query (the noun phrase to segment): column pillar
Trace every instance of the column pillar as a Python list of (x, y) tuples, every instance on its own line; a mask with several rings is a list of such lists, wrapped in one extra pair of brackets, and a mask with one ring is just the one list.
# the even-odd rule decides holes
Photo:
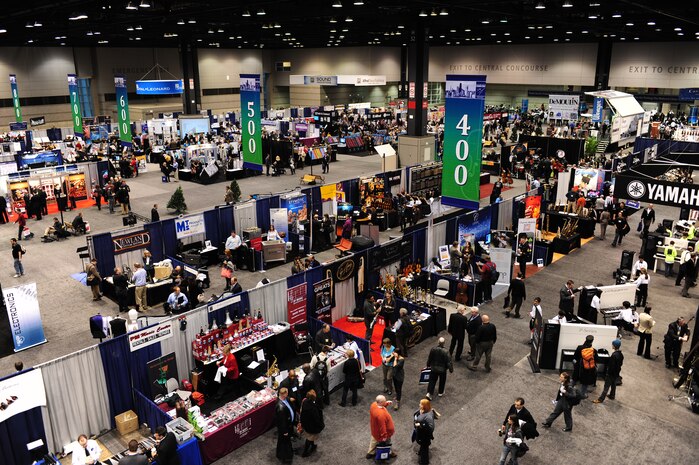
[(595, 90), (605, 90), (609, 88), (609, 77), (611, 64), (612, 42), (608, 40), (598, 42), (598, 47), (596, 67), (595, 78)]
[(427, 108), (428, 59), (429, 55), (428, 44), (426, 40), (427, 31), (424, 26), (419, 25), (411, 34), (408, 51), (408, 135), (420, 137), (425, 135), (426, 131)]
[[(196, 47), (191, 43), (186, 41), (182, 41), (179, 47), (179, 51), (183, 76), (184, 91), (183, 96), (183, 110), (185, 114), (195, 114), (199, 112), (201, 108), (201, 92), (199, 76), (198, 56)], [(193, 81), (193, 87), (191, 84)]]

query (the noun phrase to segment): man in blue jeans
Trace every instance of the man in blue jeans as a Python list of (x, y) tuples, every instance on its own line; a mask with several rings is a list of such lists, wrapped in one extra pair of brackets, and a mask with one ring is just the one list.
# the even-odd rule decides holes
[(12, 238), (11, 240), (12, 256), (14, 260), (14, 265), (15, 273), (14, 277), (17, 278), (24, 275), (24, 269), (21, 261), (23, 256), (23, 251), (22, 246), (18, 244), (17, 238)]

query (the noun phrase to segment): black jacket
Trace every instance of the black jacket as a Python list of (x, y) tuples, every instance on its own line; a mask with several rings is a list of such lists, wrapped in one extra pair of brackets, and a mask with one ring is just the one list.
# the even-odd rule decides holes
[[(297, 410), (300, 408), (303, 392), (303, 390), (299, 383), (298, 377), (292, 381), (288, 376), (279, 384), (279, 389), (285, 387), (288, 391), (288, 399), (291, 405)], [(293, 402), (289, 399), (293, 398), (295, 400)]]
[(309, 373), (304, 377), (303, 384), (304, 397), (307, 392), (311, 389), (313, 389), (319, 397), (322, 395), (322, 390), (321, 377), (319, 373), (316, 369), (311, 369)]
[(290, 436), (294, 435), (294, 425), (297, 419), (292, 420), (292, 415), (288, 408), (282, 402), (278, 400), (275, 409), (275, 421), (277, 428), (279, 436), (286, 434)]
[(690, 332), (686, 324), (681, 327), (676, 321), (668, 325), (668, 330), (664, 338), (664, 344), (674, 343), (678, 343), (680, 337), (684, 337), (685, 335), (689, 335)]
[(453, 372), (453, 366), (451, 356), (446, 348), (439, 346), (432, 348), (429, 354), (426, 366), (436, 373), (445, 373), (448, 368), (450, 372)]
[(517, 301), (526, 299), (526, 288), (523, 280), (519, 279), (512, 279), (508, 291), (508, 295), (511, 295), (512, 300)]
[(242, 292), (243, 291), (242, 287), (239, 282), (237, 282), (231, 286), (230, 292), (233, 294), (237, 294)]
[[(348, 383), (358, 383), (361, 379), (361, 367), (359, 362), (355, 357), (346, 361), (343, 366), (343, 372), (345, 375), (345, 382)], [(351, 388), (352, 384), (350, 384)]]
[(310, 434), (319, 434), (325, 427), (322, 410), (315, 401), (312, 401), (307, 398), (302, 401), (302, 404), (300, 418), (303, 429)]
[(156, 460), (159, 465), (180, 465), (180, 461), (177, 452), (177, 441), (173, 432), (168, 432), (166, 435), (157, 447), (157, 453)]
[(620, 350), (615, 350), (611, 355), (607, 367), (607, 372), (606, 376), (614, 380), (619, 376), (623, 364), (624, 356)]
[(315, 348), (316, 352), (320, 352), (325, 345), (329, 347), (333, 344), (332, 339), (330, 332), (324, 333), (322, 327), (316, 334), (314, 339), (315, 343)]
[(475, 335), (478, 329), (482, 324), (482, 319), (480, 314), (478, 314), (475, 318), (471, 318), (470, 314), (467, 319), (466, 330), (469, 335), (469, 336), (474, 335)]
[(503, 425), (507, 426), (508, 419), (510, 415), (517, 415), (518, 419), (523, 421), (527, 423), (530, 423), (536, 426), (536, 422), (534, 421), (533, 417), (526, 407), (523, 407), (518, 413), (513, 403), (510, 408), (503, 422)]
[(463, 339), (467, 324), (467, 320), (465, 316), (457, 312), (451, 315), (449, 320), (448, 331), (452, 336), (458, 339)]
[(645, 220), (651, 223), (655, 222), (655, 211), (653, 210), (644, 209), (641, 216), (641, 219)]
[(563, 286), (559, 292), (559, 309), (562, 310), (568, 314), (573, 314), (574, 310), (574, 293), (578, 290), (574, 289), (570, 289), (569, 290), (567, 286)]
[(476, 332), (475, 337), (476, 343), (493, 341), (491, 342), (495, 343), (497, 339), (497, 334), (495, 325), (491, 323), (486, 324), (482, 324)]

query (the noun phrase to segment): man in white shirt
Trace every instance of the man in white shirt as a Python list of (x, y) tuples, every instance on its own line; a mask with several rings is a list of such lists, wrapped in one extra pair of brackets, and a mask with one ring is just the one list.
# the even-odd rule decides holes
[(72, 465), (91, 465), (97, 463), (102, 452), (100, 447), (95, 440), (88, 439), (86, 435), (82, 434), (78, 437), (78, 446), (74, 447), (72, 454)]
[(171, 313), (178, 313), (187, 309), (188, 304), (188, 300), (185, 294), (180, 292), (180, 289), (177, 285), (169, 296), (166, 303), (165, 308), (166, 312)]
[(235, 231), (231, 231), (230, 235), (227, 239), (225, 243), (225, 248), (232, 251), (232, 252), (236, 250), (242, 245), (242, 241), (240, 237), (240, 236), (237, 235)]
[(639, 257), (639, 258), (635, 263), (631, 271), (632, 271), (632, 276), (638, 276), (640, 272), (641, 269), (646, 269), (647, 271), (648, 267), (647, 262), (645, 261), (643, 257)]
[(132, 277), (132, 282), (135, 286), (135, 298), (138, 311), (144, 311), (148, 309), (147, 302), (147, 290), (146, 285), (147, 277), (147, 273), (140, 263), (135, 263), (134, 266), (135, 270)]
[(631, 303), (625, 300), (622, 304), (624, 308), (620, 311), (619, 315), (612, 319), (612, 324), (616, 326), (620, 329), (620, 333), (622, 328), (629, 332), (633, 332), (639, 321), (639, 316), (635, 308), (636, 307), (631, 307)]
[(681, 286), (682, 280), (686, 274), (686, 267), (685, 263), (689, 261), (691, 257), (693, 250), (692, 246), (689, 246), (681, 252), (680, 257), (680, 266), (678, 274), (674, 284), (677, 286)]
[(537, 315), (543, 319), (543, 314), (542, 309), (540, 304), (541, 302), (541, 297), (536, 297), (533, 301), (532, 308), (529, 315), (530, 317), (530, 339), (529, 343), (531, 344), (533, 338), (534, 332), (535, 323)]
[(558, 315), (551, 319), (550, 322), (555, 323), (567, 323), (567, 320), (565, 316), (565, 312), (563, 310), (559, 310)]

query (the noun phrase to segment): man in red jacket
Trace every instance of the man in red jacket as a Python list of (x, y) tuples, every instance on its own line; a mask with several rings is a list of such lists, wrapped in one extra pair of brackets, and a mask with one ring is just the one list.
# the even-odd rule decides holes
[(231, 351), (230, 345), (225, 345), (223, 348), (223, 358), (218, 362), (219, 368), (222, 372), (221, 368), (225, 367), (225, 374), (221, 380), (221, 386), (215, 398), (216, 399), (222, 398), (224, 394), (228, 394), (233, 391), (233, 398), (237, 397), (239, 372), (237, 361), (234, 354)]
[[(395, 431), (394, 424), (391, 416), (387, 408), (391, 403), (386, 401), (385, 395), (378, 395), (375, 402), (371, 404), (370, 411), (370, 423), (371, 435), (370, 446), (366, 456), (367, 459), (374, 459), (377, 445), (381, 442), (389, 442)], [(390, 455), (392, 458), (398, 456), (392, 450)]]

